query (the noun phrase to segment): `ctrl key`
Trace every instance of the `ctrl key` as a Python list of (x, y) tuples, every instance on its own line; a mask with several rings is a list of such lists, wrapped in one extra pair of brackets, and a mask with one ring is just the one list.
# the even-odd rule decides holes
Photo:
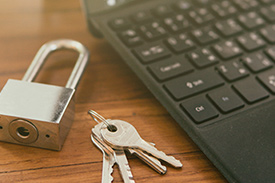
[(216, 117), (218, 117), (218, 113), (216, 109), (214, 107), (205, 97), (201, 96), (199, 97), (193, 98), (184, 102), (180, 104), (183, 109), (187, 112), (196, 123), (201, 123)]

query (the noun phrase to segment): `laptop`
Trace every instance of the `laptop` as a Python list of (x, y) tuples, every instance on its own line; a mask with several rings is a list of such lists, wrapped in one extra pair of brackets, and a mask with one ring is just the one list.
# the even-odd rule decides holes
[(81, 0), (90, 32), (93, 36), (106, 39), (121, 56), (121, 57), (167, 110), (175, 120), (187, 133), (203, 152), (214, 164), (229, 182), (265, 182), (275, 182), (275, 42), (275, 0), (136, 0)]

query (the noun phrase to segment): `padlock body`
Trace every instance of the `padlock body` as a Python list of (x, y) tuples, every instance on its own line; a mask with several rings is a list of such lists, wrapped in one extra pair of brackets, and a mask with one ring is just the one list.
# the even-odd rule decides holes
[(63, 144), (74, 119), (74, 103), (73, 98), (75, 90), (74, 89), (31, 82), (9, 79), (0, 94), (0, 141), (13, 143), (55, 150), (61, 150)]

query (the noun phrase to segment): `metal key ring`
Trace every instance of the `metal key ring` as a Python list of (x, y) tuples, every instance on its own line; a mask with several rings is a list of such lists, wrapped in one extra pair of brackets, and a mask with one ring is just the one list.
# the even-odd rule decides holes
[(98, 123), (98, 124), (102, 122), (106, 125), (109, 130), (112, 131), (113, 129), (113, 125), (110, 125), (108, 121), (109, 120), (107, 120), (102, 116), (93, 110), (89, 110), (88, 113), (89, 114), (90, 114), (94, 121)]

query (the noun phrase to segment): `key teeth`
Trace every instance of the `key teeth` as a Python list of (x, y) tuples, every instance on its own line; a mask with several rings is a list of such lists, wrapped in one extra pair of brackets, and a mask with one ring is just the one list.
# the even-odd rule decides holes
[(126, 166), (127, 173), (129, 178), (132, 179), (133, 179), (133, 175), (130, 168), (129, 164), (124, 165)]
[(113, 168), (111, 166), (110, 170), (110, 174), (109, 175), (110, 179), (109, 177), (110, 182), (113, 182), (113, 178), (112, 174), (113, 172)]
[[(166, 162), (172, 165), (177, 168), (181, 168), (183, 166), (181, 162), (175, 158), (176, 157), (166, 155), (166, 153), (163, 153), (165, 152), (159, 150), (155, 147), (153, 146), (151, 146), (149, 147), (154, 149), (164, 156), (168, 157), (174, 161), (175, 162), (171, 164), (170, 162)], [(151, 155), (153, 156), (157, 158), (157, 157), (152, 154)], [(150, 153), (149, 151), (148, 153)]]
[(169, 156), (167, 155), (162, 151), (160, 151), (160, 153), (166, 156), (167, 156), (175, 161), (176, 164), (172, 165), (178, 168), (182, 167), (182, 163), (174, 157), (173, 156)]
[(130, 168), (129, 164), (125, 164), (126, 169), (130, 182), (131, 183), (135, 183), (134, 179), (133, 181), (134, 178)]

